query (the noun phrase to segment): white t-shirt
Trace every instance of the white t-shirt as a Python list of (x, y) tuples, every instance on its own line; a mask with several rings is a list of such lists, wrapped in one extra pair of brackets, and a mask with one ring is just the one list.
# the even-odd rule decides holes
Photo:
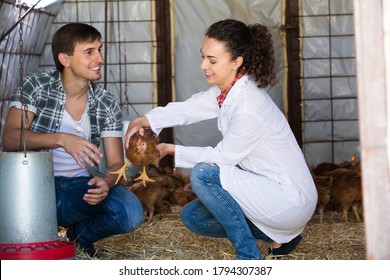
[[(86, 168), (82, 168), (78, 165), (73, 157), (69, 154), (61, 147), (52, 150), (53, 154), (54, 176), (75, 177), (90, 176), (89, 172)], [(63, 132), (76, 135), (84, 138), (89, 140), (90, 132), (90, 121), (87, 112), (87, 107), (82, 117), (79, 121), (74, 120), (65, 109), (64, 114), (62, 121), (59, 132)]]

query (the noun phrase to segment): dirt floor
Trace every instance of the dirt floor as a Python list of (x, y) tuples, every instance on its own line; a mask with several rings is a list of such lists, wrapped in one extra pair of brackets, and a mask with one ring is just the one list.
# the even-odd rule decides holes
[[(144, 222), (139, 229), (132, 233), (114, 236), (94, 243), (99, 255), (91, 259), (119, 260), (127, 259), (140, 260), (233, 260), (235, 256), (233, 247), (227, 239), (210, 238), (200, 236), (189, 231), (183, 226), (179, 215), (180, 207), (176, 206), (170, 214), (156, 215), (151, 222)], [(346, 224), (343, 220), (342, 213), (332, 212), (325, 212), (324, 223), (319, 224), (319, 215), (315, 214), (302, 234), (303, 240), (293, 252), (281, 259), (288, 260), (366, 260), (365, 249), (365, 234), (364, 223), (355, 221), (351, 212), (350, 215), (350, 222)], [(269, 245), (261, 241), (257, 241), (264, 259), (271, 259), (267, 254)], [(76, 259), (90, 259), (92, 258), (77, 249)]]

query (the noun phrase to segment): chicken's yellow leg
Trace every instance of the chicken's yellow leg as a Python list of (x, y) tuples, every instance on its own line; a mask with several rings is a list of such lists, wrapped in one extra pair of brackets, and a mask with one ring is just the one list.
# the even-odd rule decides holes
[(110, 172), (110, 174), (118, 174), (118, 177), (115, 183), (115, 186), (123, 176), (126, 181), (127, 181), (126, 173), (127, 167), (130, 162), (129, 160), (126, 160), (125, 164), (118, 170), (114, 172)]
[(154, 180), (149, 178), (146, 171), (146, 166), (143, 166), (143, 169), (140, 176), (134, 179), (136, 181), (142, 180), (144, 186), (146, 187), (146, 183), (147, 181), (152, 182), (156, 181)]

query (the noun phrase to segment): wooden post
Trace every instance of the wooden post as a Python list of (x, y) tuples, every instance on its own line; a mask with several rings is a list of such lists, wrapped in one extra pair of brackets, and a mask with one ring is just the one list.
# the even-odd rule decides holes
[[(161, 0), (155, 1), (156, 25), (157, 55), (157, 78), (158, 106), (163, 106), (172, 101), (172, 72), (171, 49), (171, 39), (170, 16), (170, 0)], [(174, 143), (173, 128), (165, 128), (160, 134), (160, 142), (170, 143)], [(159, 165), (163, 168), (168, 166), (172, 168), (174, 164), (172, 156), (166, 156), (160, 161)]]
[(303, 141), (302, 126), (302, 106), (301, 79), (300, 75), (301, 71), (300, 59), (299, 58), (300, 54), (299, 25), (299, 12), (300, 6), (297, 0), (285, 0), (285, 22), (281, 29), (285, 31), (286, 38), (287, 72), (287, 89), (288, 95), (287, 99), (288, 103), (287, 117), (291, 128), (299, 145), (302, 146)]
[(386, 77), (386, 68), (390, 72), (390, 65), (386, 63), (384, 33), (383, 6), (385, 1), (379, 0), (354, 0), (354, 16), (356, 47), (356, 59), (358, 98), (359, 126), (361, 154), (364, 212), (367, 247), (367, 259), (390, 259), (390, 188), (388, 146), (389, 128), (387, 120), (390, 108), (386, 104), (390, 94), (387, 96), (386, 85), (390, 92), (390, 82)]

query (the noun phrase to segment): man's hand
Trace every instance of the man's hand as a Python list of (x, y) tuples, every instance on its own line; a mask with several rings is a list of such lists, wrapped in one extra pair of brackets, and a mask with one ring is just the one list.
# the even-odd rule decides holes
[(106, 180), (102, 178), (98, 177), (93, 177), (88, 183), (88, 185), (93, 186), (94, 184), (95, 188), (88, 189), (88, 192), (84, 195), (83, 199), (89, 204), (92, 205), (96, 205), (102, 201), (107, 197), (109, 190), (109, 188)]
[(93, 144), (81, 137), (72, 134), (62, 133), (61, 145), (67, 153), (68, 153), (75, 159), (77, 163), (81, 168), (85, 168), (85, 163), (93, 167), (95, 163), (99, 164), (100, 160), (103, 156), (102, 152)]

